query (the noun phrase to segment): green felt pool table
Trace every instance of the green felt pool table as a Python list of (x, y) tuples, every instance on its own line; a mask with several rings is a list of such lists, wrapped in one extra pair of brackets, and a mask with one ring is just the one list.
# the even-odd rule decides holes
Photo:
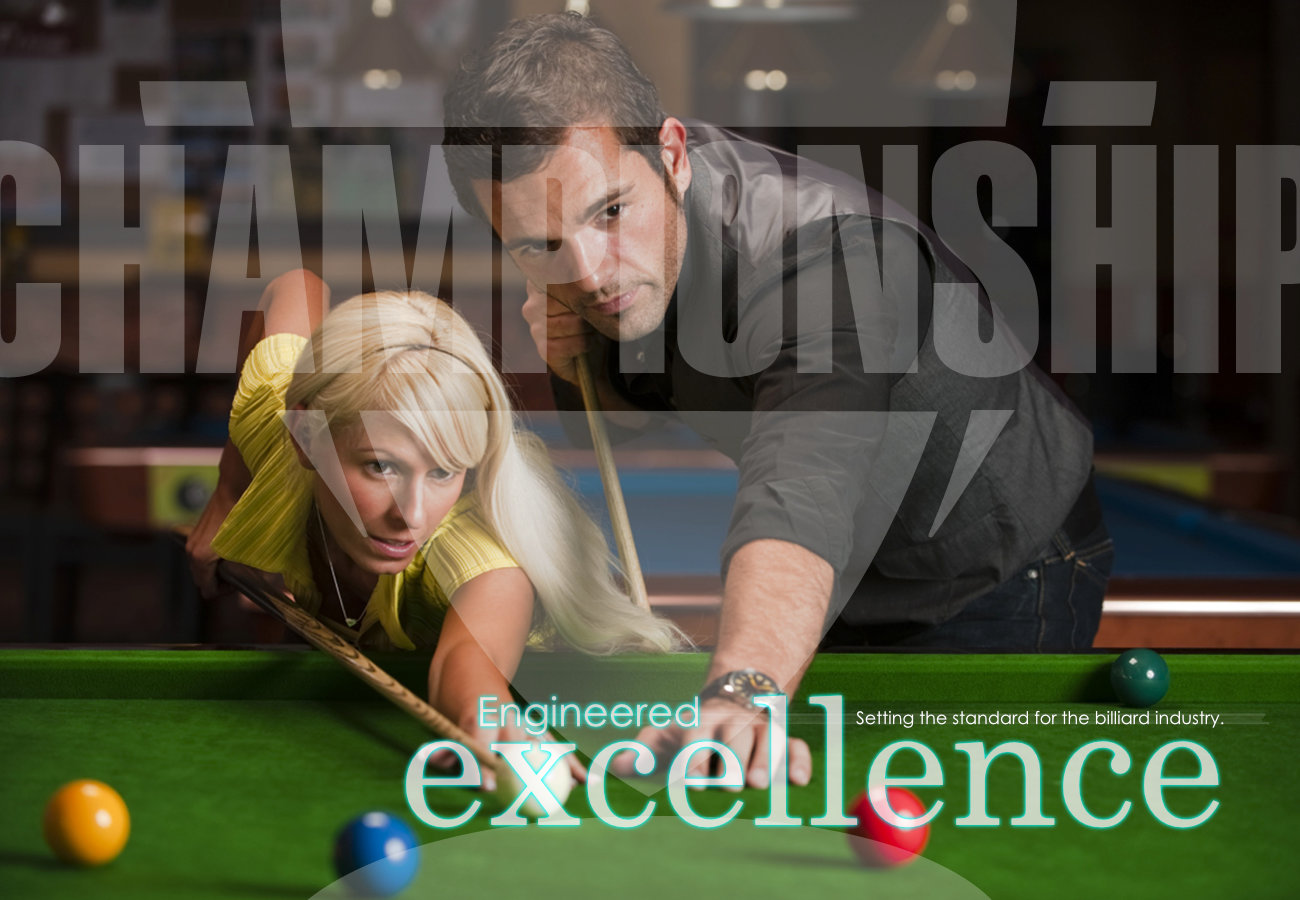
[[(879, 654), (823, 655), (815, 661), (790, 709), (791, 728), (813, 746), (813, 784), (791, 790), (788, 803), (799, 827), (761, 828), (749, 821), (770, 811), (767, 791), (691, 792), (690, 803), (701, 815), (718, 816), (740, 800), (740, 816), (719, 829), (683, 825), (654, 783), (609, 782), (609, 803), (624, 816), (654, 800), (657, 813), (645, 827), (624, 831), (596, 820), (581, 788), (565, 804), (582, 824), (568, 828), (494, 828), (487, 821), (502, 805), (465, 789), (427, 791), (431, 808), (451, 816), (479, 798), (484, 806), (466, 827), (446, 833), (417, 822), (403, 796), (406, 762), (430, 735), (322, 655), (311, 651), (0, 649), (0, 893), (9, 897), (342, 897), (329, 862), (334, 833), (350, 817), (375, 807), (400, 813), (427, 844), (409, 897), (664, 897), (667, 890), (690, 896), (793, 897), (1289, 897), (1300, 895), (1296, 834), (1300, 833), (1300, 657), (1289, 655), (1168, 655), (1173, 688), (1155, 710), (1193, 722), (1097, 724), (1096, 715), (1118, 711), (1106, 683), (1107, 655), (1043, 656)], [(873, 757), (893, 741), (915, 741), (932, 749), (943, 771), (943, 786), (915, 789), (926, 805), (942, 800), (925, 858), (901, 870), (873, 871), (857, 865), (842, 834), (806, 823), (826, 813), (825, 716), (805, 699), (812, 693), (843, 696), (843, 808), (862, 788)], [(707, 659), (701, 654), (595, 660), (559, 654), (528, 656), (517, 682), (529, 700), (681, 702), (697, 688)], [(101, 869), (79, 870), (57, 863), (41, 841), (40, 822), (45, 800), (61, 783), (86, 776), (115, 785), (131, 809), (133, 834), (121, 857)], [(1143, 771), (1156, 749), (1173, 741), (1194, 741), (1215, 761), (1218, 786), (1164, 790), (1171, 814), (1189, 818), (1218, 802), (1204, 825), (1176, 830), (1155, 820), (1143, 791)], [(1021, 763), (1000, 757), (988, 769), (988, 809), (998, 826), (965, 828), (956, 821), (970, 812), (971, 758), (955, 745), (981, 742), (987, 749), (1014, 740), (1030, 745), (1042, 765), (1042, 810), (1051, 826), (1014, 827), (1026, 804)], [(1114, 828), (1086, 828), (1068, 811), (1062, 792), (1067, 760), (1082, 744), (1112, 740), (1132, 756), (1127, 774), (1112, 774), (1105, 754), (1092, 754), (1081, 775), (1082, 798), (1093, 815), (1111, 816), (1130, 800), (1128, 816)], [(381, 658), (390, 671), (418, 691), (425, 662), (411, 656)], [(588, 729), (567, 734), (589, 753), (631, 732)], [(1202, 769), (1191, 750), (1172, 753), (1164, 774), (1190, 777)], [(1029, 724), (952, 724), (953, 716), (998, 714), (1029, 717)], [(895, 758), (891, 774), (919, 774), (919, 756), (904, 750)], [(945, 724), (920, 722), (921, 713), (950, 717)], [(1064, 724), (1066, 712), (1091, 720)]]

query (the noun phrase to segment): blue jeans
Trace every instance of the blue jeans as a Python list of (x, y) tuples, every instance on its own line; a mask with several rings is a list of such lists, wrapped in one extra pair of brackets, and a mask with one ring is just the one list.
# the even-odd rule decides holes
[(822, 645), (826, 648), (856, 645), (978, 651), (1054, 652), (1089, 649), (1100, 623), (1102, 603), (1114, 560), (1113, 544), (1104, 526), (1100, 526), (1076, 543), (1060, 530), (1043, 556), (992, 590), (970, 601), (957, 615), (939, 624), (891, 623), (844, 628), (841, 622), (833, 626)]

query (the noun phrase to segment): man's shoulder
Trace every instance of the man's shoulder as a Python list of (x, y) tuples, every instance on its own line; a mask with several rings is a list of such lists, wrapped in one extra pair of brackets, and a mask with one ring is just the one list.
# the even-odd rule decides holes
[(684, 202), (692, 235), (707, 236), (714, 250), (734, 253), (743, 268), (747, 259), (765, 268), (777, 259), (786, 262), (785, 269), (808, 259), (810, 248), (829, 247), (829, 236), (835, 231), (842, 242), (847, 235), (861, 241), (875, 241), (888, 230), (924, 237), (925, 231), (904, 207), (887, 199), (853, 175), (718, 126), (692, 120), (686, 122), (693, 177)]
[(684, 120), (687, 132), (687, 146), (693, 169), (702, 170), (709, 193), (726, 193), (728, 187), (718, 179), (733, 178), (737, 187), (766, 192), (796, 190), (799, 201), (798, 218), (807, 219), (836, 215), (859, 215), (908, 222), (916, 219), (906, 208), (886, 197), (866, 183), (863, 175), (853, 173), (805, 155), (801, 155), (723, 127), (696, 120)]

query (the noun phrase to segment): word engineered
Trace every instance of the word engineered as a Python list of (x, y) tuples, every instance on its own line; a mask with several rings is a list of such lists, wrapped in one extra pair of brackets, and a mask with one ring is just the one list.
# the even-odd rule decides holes
[(553, 695), (548, 703), (532, 703), (522, 706), (512, 703), (499, 703), (497, 696), (480, 696), (477, 719), (480, 728), (495, 729), (512, 723), (529, 734), (540, 737), (553, 728), (579, 727), (594, 728), (612, 727), (622, 729), (649, 725), (660, 729), (673, 724), (683, 728), (694, 727), (699, 721), (699, 697), (675, 708), (665, 703), (615, 703), (608, 706), (600, 703), (580, 704), (560, 701)]

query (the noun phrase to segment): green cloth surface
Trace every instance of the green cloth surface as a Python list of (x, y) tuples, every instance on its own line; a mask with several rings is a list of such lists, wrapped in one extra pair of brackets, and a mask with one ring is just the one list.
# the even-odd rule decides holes
[[(790, 711), (791, 728), (813, 746), (814, 783), (790, 791), (789, 810), (806, 823), (799, 828), (760, 828), (747, 820), (768, 814), (768, 792), (690, 792), (690, 803), (702, 815), (720, 815), (740, 799), (740, 818), (717, 830), (692, 829), (674, 816), (665, 792), (648, 783), (610, 782), (610, 802), (624, 816), (655, 800), (658, 815), (648, 826), (624, 833), (595, 819), (580, 787), (565, 806), (583, 821), (577, 828), (494, 829), (487, 821), (503, 804), (466, 789), (429, 792), (431, 807), (450, 816), (478, 798), (484, 807), (467, 827), (447, 834), (417, 822), (403, 796), (406, 762), (430, 734), (321, 654), (310, 652), (163, 650), (0, 650), (0, 778), (0, 893), (7, 897), (177, 898), (341, 896), (329, 861), (335, 833), (347, 819), (373, 808), (399, 813), (427, 845), (418, 879), (402, 897), (656, 897), (674, 889), (689, 896), (1039, 897), (1294, 897), (1300, 894), (1295, 835), (1300, 832), (1300, 779), (1294, 770), (1300, 731), (1300, 656), (1166, 655), (1172, 674), (1171, 692), (1152, 712), (1218, 715), (1219, 725), (1060, 724), (1064, 711), (1094, 716), (1119, 710), (1104, 679), (1110, 656), (1039, 656), (868, 654), (818, 657)], [(806, 824), (825, 813), (824, 715), (804, 700), (809, 693), (844, 696), (844, 805), (863, 789), (872, 758), (891, 741), (917, 741), (933, 749), (944, 771), (943, 787), (915, 789), (925, 804), (943, 800), (924, 859), (904, 869), (877, 873), (857, 866), (842, 833)], [(539, 655), (527, 658), (518, 683), (528, 699), (682, 702), (699, 684), (704, 656), (605, 660)], [(77, 778), (97, 778), (117, 788), (131, 809), (132, 836), (121, 857), (101, 869), (77, 870), (57, 863), (40, 838), (41, 809), (58, 785)], [(1195, 740), (1214, 757), (1219, 787), (1165, 791), (1175, 814), (1192, 816), (1215, 798), (1221, 805), (1206, 825), (1179, 831), (1155, 821), (1142, 797), (1142, 770), (1157, 747), (1174, 740)], [(1024, 811), (1021, 765), (1011, 758), (994, 761), (989, 776), (989, 812), (1002, 820), (994, 829), (957, 826), (968, 810), (969, 762), (957, 742), (1029, 743), (1042, 763), (1044, 813), (1057, 819), (1051, 828), (1012, 827), (1008, 821)], [(1109, 815), (1129, 799), (1129, 817), (1115, 828), (1093, 831), (1072, 819), (1060, 791), (1065, 761), (1082, 743), (1115, 740), (1132, 755), (1132, 769), (1121, 777), (1108, 771), (1105, 754), (1094, 754), (1084, 772), (1084, 800), (1095, 815)], [(1031, 725), (920, 724), (921, 714), (1030, 713)], [(419, 693), (428, 663), (411, 654), (380, 662)], [(588, 753), (633, 731), (569, 729), (567, 733)], [(913, 724), (858, 725), (857, 714), (913, 715)], [(1173, 756), (1166, 774), (1194, 774), (1190, 752)], [(890, 772), (918, 774), (918, 757), (902, 752)], [(1054, 724), (1032, 724), (1034, 712), (1057, 716)]]

